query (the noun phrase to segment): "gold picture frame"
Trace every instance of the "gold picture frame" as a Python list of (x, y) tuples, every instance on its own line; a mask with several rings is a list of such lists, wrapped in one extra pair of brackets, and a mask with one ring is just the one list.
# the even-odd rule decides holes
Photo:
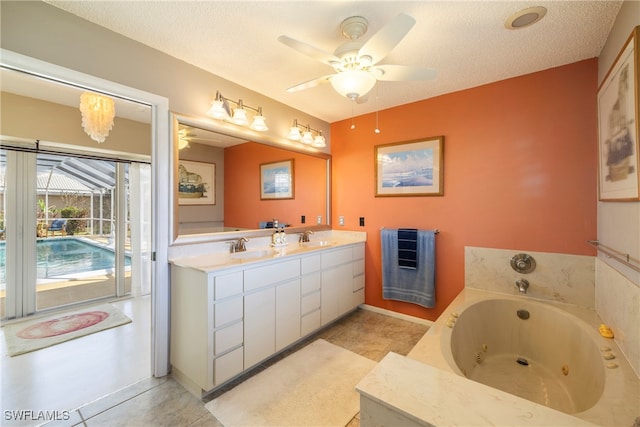
[(444, 196), (444, 164), (444, 136), (438, 136), (415, 140), (375, 146), (375, 197), (398, 196)]
[(294, 159), (260, 164), (260, 194), (261, 200), (290, 199), (294, 199)]
[(640, 25), (634, 29), (622, 48), (599, 88), (597, 96), (598, 108), (598, 149), (599, 201), (640, 201), (640, 158), (638, 152), (640, 147), (639, 116), (639, 96), (640, 80), (638, 66), (638, 42), (640, 30)]

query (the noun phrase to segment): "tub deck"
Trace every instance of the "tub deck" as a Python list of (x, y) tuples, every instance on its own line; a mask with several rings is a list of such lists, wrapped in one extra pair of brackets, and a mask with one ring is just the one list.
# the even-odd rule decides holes
[(606, 369), (605, 389), (599, 402), (588, 410), (570, 415), (468, 379), (461, 375), (459, 370), (452, 368), (455, 364), (451, 356), (442, 351), (442, 342), (448, 343), (452, 329), (445, 325), (452, 312), (460, 312), (467, 306), (484, 299), (527, 299), (527, 296), (510, 296), (505, 294), (466, 288), (450, 305), (406, 357), (390, 354), (366, 377), (358, 384), (357, 389), (361, 395), (361, 426), (380, 425), (380, 421), (385, 420), (394, 425), (473, 425), (477, 426), (494, 425), (531, 425), (568, 426), (587, 425), (632, 426), (636, 417), (640, 416), (640, 381), (614, 341), (600, 337), (597, 331), (601, 321), (594, 311), (567, 304), (539, 301), (560, 308), (579, 318), (593, 329), (595, 339), (610, 347), (617, 356), (615, 360), (619, 366), (614, 369)]

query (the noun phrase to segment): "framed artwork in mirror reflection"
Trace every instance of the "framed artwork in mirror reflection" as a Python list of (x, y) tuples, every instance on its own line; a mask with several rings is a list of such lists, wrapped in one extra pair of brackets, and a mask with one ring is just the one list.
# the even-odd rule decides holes
[(375, 196), (443, 196), (443, 152), (444, 136), (438, 136), (417, 140), (375, 146)]
[(260, 164), (260, 196), (261, 200), (283, 199), (294, 199), (294, 158), (287, 160)]
[(215, 164), (189, 161), (183, 160), (179, 160), (178, 189), (178, 195), (179, 205), (211, 205), (215, 204)]

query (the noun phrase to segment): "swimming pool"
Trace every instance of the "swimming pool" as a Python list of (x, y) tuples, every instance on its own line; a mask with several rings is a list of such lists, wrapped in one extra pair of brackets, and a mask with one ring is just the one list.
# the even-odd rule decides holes
[[(75, 238), (38, 239), (36, 247), (37, 251), (37, 279), (48, 279), (75, 274), (107, 269), (113, 269), (115, 264), (115, 255), (113, 251), (86, 240)], [(6, 283), (5, 267), (5, 242), (0, 242), (0, 283)], [(129, 256), (125, 256), (125, 265), (129, 266), (131, 261)]]

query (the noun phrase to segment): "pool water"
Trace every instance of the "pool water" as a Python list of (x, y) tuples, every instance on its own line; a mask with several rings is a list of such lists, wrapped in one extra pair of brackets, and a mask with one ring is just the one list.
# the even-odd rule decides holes
[[(61, 239), (37, 240), (37, 279), (48, 279), (75, 274), (107, 269), (113, 269), (115, 265), (115, 255), (113, 251), (76, 238), (65, 238)], [(6, 283), (5, 267), (5, 242), (0, 242), (0, 283)], [(131, 265), (130, 256), (125, 256), (125, 265)]]

